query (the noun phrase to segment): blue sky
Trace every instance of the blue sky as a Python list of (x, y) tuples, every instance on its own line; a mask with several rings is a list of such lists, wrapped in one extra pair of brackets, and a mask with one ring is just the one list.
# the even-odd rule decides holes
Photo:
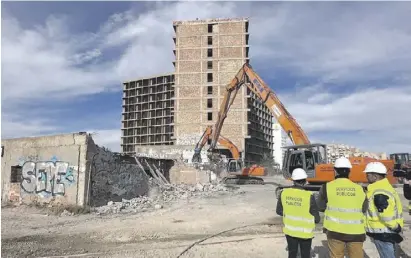
[(345, 143), (368, 151), (381, 152), (411, 152), (411, 26), (411, 2), (319, 2), (303, 3), (261, 2), (257, 3), (241, 2), (14, 2), (2, 2), (2, 78), (2, 138), (83, 131), (96, 132), (95, 138), (98, 143), (118, 151), (120, 147), (122, 81), (173, 71), (173, 34), (172, 21), (200, 18), (250, 17), (250, 48), (251, 64), (260, 75), (275, 91), (289, 110), (305, 130), (312, 142)]

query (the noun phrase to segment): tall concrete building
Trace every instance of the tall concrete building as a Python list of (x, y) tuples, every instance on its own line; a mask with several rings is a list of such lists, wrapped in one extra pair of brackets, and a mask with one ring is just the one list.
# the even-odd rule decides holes
[(284, 132), (281, 126), (276, 122), (274, 118), (273, 119), (273, 134), (274, 142), (273, 151), (273, 155), (274, 161), (280, 165), (281, 169), (283, 165), (283, 159), (285, 151), (282, 147), (286, 146), (287, 139), (287, 135)]
[[(122, 152), (130, 154), (135, 153), (135, 145), (179, 145), (194, 146), (199, 140), (207, 126), (215, 124), (220, 106), (226, 92), (225, 88), (244, 63), (249, 61), (249, 44), (248, 19), (219, 19), (184, 21), (175, 21), (173, 25), (175, 33), (174, 41), (175, 45), (175, 73), (167, 75), (141, 79), (124, 83), (123, 94), (123, 109)], [(240, 150), (243, 158), (249, 163), (260, 161), (265, 153), (271, 154), (273, 146), (273, 140), (271, 115), (268, 110), (247, 87), (243, 87), (237, 96), (229, 112), (222, 130), (222, 135), (230, 139)]]
[(130, 154), (135, 153), (135, 145), (172, 145), (174, 142), (172, 138), (174, 117), (173, 114), (174, 103), (173, 99), (174, 95), (174, 74), (163, 75), (147, 78), (143, 78), (123, 83), (123, 101), (122, 124), (121, 148), (123, 153)]
[[(208, 125), (213, 125), (216, 121), (219, 109), (225, 93), (225, 88), (244, 63), (249, 61), (249, 34), (248, 30), (249, 24), (248, 19), (242, 18), (240, 19), (217, 19), (186, 21), (177, 21), (173, 22), (175, 34), (174, 40), (175, 44), (175, 89), (174, 134), (177, 145), (193, 145), (197, 142)], [(230, 139), (240, 150), (246, 162), (258, 162), (263, 157), (263, 153), (270, 153), (272, 149), (272, 128), (271, 116), (266, 107), (244, 86), (237, 96), (226, 119), (221, 134)]]

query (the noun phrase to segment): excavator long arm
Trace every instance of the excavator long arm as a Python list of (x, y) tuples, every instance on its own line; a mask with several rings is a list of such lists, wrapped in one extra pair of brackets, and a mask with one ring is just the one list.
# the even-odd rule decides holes
[(276, 95), (252, 68), (250, 64), (245, 63), (233, 79), (226, 87), (226, 92), (219, 111), (218, 116), (211, 139), (210, 150), (214, 150), (220, 136), (221, 130), (228, 112), (235, 99), (238, 92), (243, 85), (245, 85), (260, 98), (263, 104), (265, 104), (277, 120), (292, 142), (297, 145), (304, 144), (311, 144), (306, 134), (293, 117), (287, 110)]
[[(201, 162), (201, 151), (202, 149), (211, 137), (213, 133), (212, 126), (208, 126), (200, 139), (197, 143), (194, 151), (193, 162)], [(230, 150), (233, 159), (237, 160), (240, 158), (240, 154), (239, 150), (235, 144), (233, 143), (228, 139), (221, 135), (220, 135), (218, 139), (218, 143), (223, 146)]]

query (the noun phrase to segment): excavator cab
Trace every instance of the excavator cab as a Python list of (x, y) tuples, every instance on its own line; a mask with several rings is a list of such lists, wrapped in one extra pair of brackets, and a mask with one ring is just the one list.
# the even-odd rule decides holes
[(304, 169), (307, 173), (308, 178), (312, 178), (315, 177), (315, 168), (317, 164), (327, 164), (326, 144), (308, 144), (306, 145), (296, 145), (283, 147), (285, 150), (283, 161), (283, 166), (282, 171), (285, 178), (291, 178), (292, 172), (295, 168), (300, 168)]
[(227, 172), (230, 173), (237, 173), (242, 171), (242, 162), (238, 161), (240, 160), (230, 159), (227, 166)]
[(394, 161), (395, 167), (395, 169), (399, 169), (402, 166), (411, 163), (411, 154), (407, 153), (393, 153), (395, 154), (390, 154), (390, 159)]
[(409, 153), (393, 153), (395, 154), (390, 154), (390, 159), (394, 161), (394, 170), (393, 174), (394, 176), (399, 178), (401, 183), (402, 182), (404, 177), (409, 180), (411, 179), (411, 154)]

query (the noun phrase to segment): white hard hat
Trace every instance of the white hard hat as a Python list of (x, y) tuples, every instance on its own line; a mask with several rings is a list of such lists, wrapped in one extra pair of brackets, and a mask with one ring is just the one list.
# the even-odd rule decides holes
[(352, 166), (352, 165), (350, 161), (345, 157), (341, 157), (337, 159), (336, 160), (334, 166), (336, 168), (350, 168), (351, 170)]
[(366, 173), (374, 173), (383, 174), (387, 174), (387, 169), (384, 164), (383, 164), (380, 162), (371, 162), (367, 164), (364, 171)]
[(292, 171), (292, 180), (300, 180), (305, 179), (307, 178), (307, 174), (306, 174), (305, 170), (304, 170), (301, 168), (297, 168)]

